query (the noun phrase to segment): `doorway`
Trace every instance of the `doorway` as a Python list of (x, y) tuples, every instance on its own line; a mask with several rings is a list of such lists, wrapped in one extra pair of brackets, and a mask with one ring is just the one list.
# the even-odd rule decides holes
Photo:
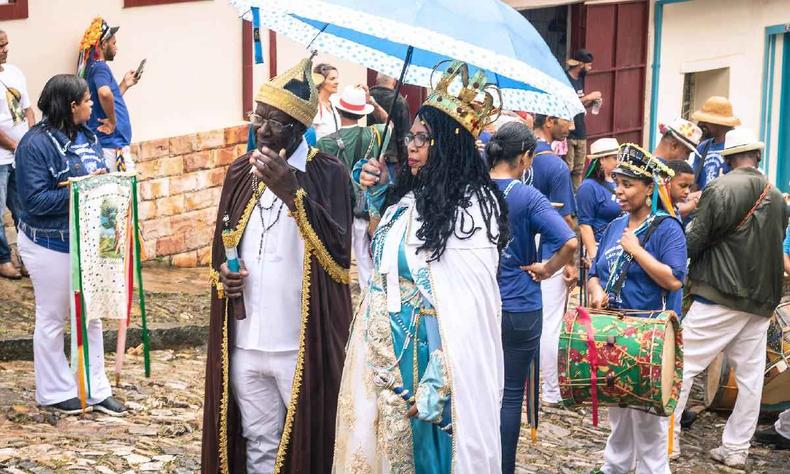
[(761, 169), (776, 185), (782, 192), (790, 192), (790, 24), (773, 26), (766, 28), (763, 84), (761, 128), (761, 138), (765, 145), (764, 155), (760, 165)]

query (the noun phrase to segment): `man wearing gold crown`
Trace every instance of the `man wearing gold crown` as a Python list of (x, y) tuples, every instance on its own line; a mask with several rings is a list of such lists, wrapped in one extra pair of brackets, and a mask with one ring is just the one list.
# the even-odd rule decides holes
[[(249, 116), (256, 136), (256, 150), (237, 159), (229, 168), (221, 195), (212, 253), (212, 292), (204, 409), (202, 471), (210, 473), (330, 472), (338, 390), (351, 317), (351, 303), (348, 289), (352, 222), (348, 177), (345, 167), (335, 158), (310, 149), (302, 136), (316, 114), (318, 99), (311, 73), (311, 59), (306, 59), (287, 72), (262, 85), (256, 97), (256, 110)], [(242, 262), (239, 271), (231, 271), (237, 253)]]
[[(499, 252), (508, 239), (504, 204), (475, 148), (475, 138), (490, 121), (494, 98), (484, 89), (486, 76), (480, 71), (470, 78), (467, 65), (455, 62), (446, 67), (444, 76), (425, 103), (404, 140), (409, 152), (394, 186), (390, 182), (385, 162), (373, 160), (358, 163), (353, 174), (364, 188), (371, 209), (378, 209), (383, 216), (372, 238), (373, 272), (370, 285), (352, 328), (338, 403), (334, 472), (417, 473), (492, 473), (501, 471), (499, 415), (504, 379), (500, 318), (500, 301), (496, 277)], [(459, 96), (448, 93), (447, 87), (460, 73), (464, 86)], [(479, 107), (472, 102), (479, 92), (487, 98)]]

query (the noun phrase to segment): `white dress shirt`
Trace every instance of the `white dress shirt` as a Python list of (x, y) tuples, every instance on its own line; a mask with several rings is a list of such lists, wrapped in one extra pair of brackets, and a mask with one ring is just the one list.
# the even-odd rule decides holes
[[(236, 321), (236, 348), (273, 352), (297, 350), (299, 345), (304, 248), (304, 242), (294, 218), (288, 215), (288, 207), (267, 188), (253, 210), (240, 243), (240, 255), (249, 273), (243, 292), (247, 318)], [(289, 165), (303, 172), (306, 168), (308, 144), (304, 140), (288, 160)], [(264, 229), (272, 225), (265, 233)]]

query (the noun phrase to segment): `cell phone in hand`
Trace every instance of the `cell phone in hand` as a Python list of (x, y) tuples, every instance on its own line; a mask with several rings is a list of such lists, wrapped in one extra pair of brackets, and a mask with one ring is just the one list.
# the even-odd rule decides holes
[(138, 66), (138, 67), (135, 72), (135, 76), (138, 80), (140, 78), (143, 72), (146, 61), (145, 57), (144, 59), (142, 59)]

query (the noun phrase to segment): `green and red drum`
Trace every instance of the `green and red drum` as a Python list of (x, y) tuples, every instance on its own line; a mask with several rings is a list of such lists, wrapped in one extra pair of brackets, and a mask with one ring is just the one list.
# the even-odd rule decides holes
[(670, 416), (674, 411), (680, 392), (683, 374), (682, 363), (682, 335), (678, 319), (673, 311), (620, 311), (600, 310), (580, 307), (564, 316), (559, 345), (559, 383), (564, 405), (573, 406), (593, 401), (594, 407), (600, 404), (640, 409), (662, 416)]

